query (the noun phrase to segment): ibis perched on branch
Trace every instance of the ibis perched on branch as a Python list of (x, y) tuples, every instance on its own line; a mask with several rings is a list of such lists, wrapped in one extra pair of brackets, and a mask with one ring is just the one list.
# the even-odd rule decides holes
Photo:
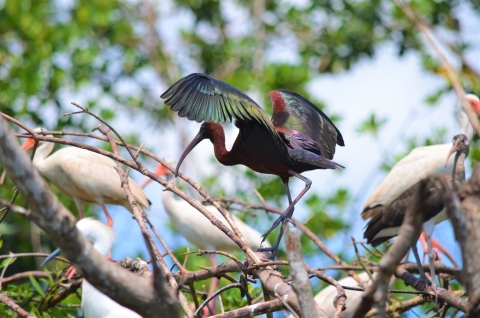
[[(311, 186), (311, 181), (300, 174), (306, 171), (321, 169), (338, 169), (344, 167), (332, 161), (336, 145), (344, 146), (344, 141), (340, 132), (326, 115), (312, 103), (298, 94), (284, 89), (271, 91), (270, 96), (273, 106), (273, 114), (271, 120), (260, 106), (245, 94), (228, 84), (201, 73), (194, 73), (183, 78), (173, 85), (161, 96), (173, 111), (177, 111), (180, 116), (203, 123), (199, 132), (182, 154), (177, 167), (177, 174), (183, 160), (194, 147), (204, 139), (209, 139), (213, 144), (216, 158), (222, 164), (228, 166), (242, 164), (259, 173), (276, 175), (280, 177), (285, 186), (289, 202), (289, 206), (264, 235), (264, 238), (281, 223), (292, 216), (295, 205)], [(231, 122), (235, 118), (235, 126), (239, 129), (239, 133), (230, 152), (225, 148), (225, 135), (221, 123)], [(295, 177), (305, 182), (305, 188), (292, 200), (288, 184), (290, 177)], [(272, 250), (272, 259), (274, 256), (283, 232), (281, 231)]]
[[(141, 318), (141, 316), (131, 310), (120, 305), (104, 294), (99, 291), (84, 279), (82, 283), (82, 292), (81, 307), (85, 318)], [(97, 220), (89, 218), (85, 218), (77, 222), (76, 227), (86, 238), (92, 242), (93, 248), (105, 257), (110, 253), (113, 243), (115, 237), (115, 233), (111, 227), (106, 226)], [(56, 249), (49, 257), (45, 259), (41, 266), (43, 266), (61, 253), (61, 249)]]
[[(364, 236), (369, 244), (376, 246), (397, 235), (402, 224), (407, 210), (419, 189), (419, 183), (417, 183), (404, 192), (396, 199), (372, 218), (367, 225)], [(432, 255), (432, 247), (431, 238), (433, 231), (434, 225), (439, 223), (447, 219), (445, 204), (443, 200), (442, 195), (438, 189), (432, 188), (426, 200), (425, 209), (420, 213), (423, 213), (423, 228), (427, 237), (429, 261), (432, 278), (432, 286), (435, 290), (434, 259), (434, 255)], [(461, 185), (465, 182), (465, 171), (464, 162), (468, 155), (470, 146), (468, 139), (464, 134), (458, 134), (453, 139), (453, 146), (445, 158), (445, 166), (451, 155), (455, 153), (453, 169), (451, 175), (440, 175), (446, 182), (452, 186), (453, 190), (458, 190)], [(422, 278), (426, 279), (418, 254), (415, 243), (412, 247)]]
[[(79, 212), (80, 219), (84, 217), (83, 208), (85, 203), (92, 203), (100, 205), (107, 218), (107, 223), (111, 228), (113, 225), (113, 221), (105, 205), (108, 204), (121, 205), (131, 212), (132, 210), (121, 184), (121, 180), (115, 168), (115, 163), (112, 159), (91, 151), (74, 147), (66, 147), (59, 150), (49, 156), (54, 147), (54, 143), (40, 141), (33, 160), (33, 165), (37, 168), (42, 176), (50, 180), (58, 189), (63, 194), (69, 198), (73, 199)], [(143, 208), (148, 210), (150, 207), (150, 202), (140, 188), (133, 180), (129, 178), (129, 185), (135, 199)], [(27, 151), (33, 148), (35, 143), (34, 139), (28, 138), (22, 146), (23, 149)], [(42, 132), (44, 128), (36, 128), (35, 132)], [(51, 134), (47, 137), (53, 137)]]
[[(362, 215), (362, 219), (368, 219), (373, 217), (389, 204), (397, 198), (406, 190), (422, 179), (435, 174), (448, 174), (452, 171), (453, 165), (453, 159), (452, 157), (445, 168), (444, 161), (451, 148), (451, 143), (436, 145), (418, 147), (414, 149), (394, 166), (389, 173), (364, 204)], [(456, 108), (457, 118), (461, 128), (461, 133), (471, 140), (473, 136), (473, 128), (464, 109), (463, 105), (459, 101)], [(466, 98), (469, 103), (476, 114), (480, 116), (480, 99), (475, 95), (467, 93)], [(455, 262), (449, 254), (439, 243), (432, 239), (434, 246), (443, 251), (451, 260), (455, 264)], [(423, 233), (421, 238), (424, 239)]]

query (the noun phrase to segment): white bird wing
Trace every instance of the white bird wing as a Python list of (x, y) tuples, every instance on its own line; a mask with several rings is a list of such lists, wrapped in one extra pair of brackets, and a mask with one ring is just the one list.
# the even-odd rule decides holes
[[(316, 302), (321, 308), (324, 312), (328, 318), (332, 318), (335, 316), (336, 310), (333, 305), (334, 298), (338, 295), (337, 289), (333, 286), (329, 285), (320, 291), (314, 298)], [(346, 309), (341, 313), (340, 318), (351, 318), (354, 314), (363, 297), (363, 293), (358, 291), (349, 290), (345, 290), (347, 297), (346, 305)], [(346, 277), (338, 281), (339, 284), (343, 286), (358, 287), (365, 287), (360, 285), (354, 278), (350, 277)], [(365, 283), (369, 282), (369, 277), (367, 273), (363, 272), (364, 273), (359, 274), (360, 279)], [(293, 318), (293, 314), (287, 317), (289, 318)]]
[(441, 173), (451, 173), (453, 166), (453, 155), (449, 161), (447, 167), (444, 167), (445, 160), (451, 148), (451, 144), (442, 144), (423, 147), (418, 147), (414, 149), (405, 157), (396, 164), (369, 198), (364, 205), (364, 209), (378, 205), (387, 205), (400, 196), (403, 192), (422, 179), (431, 175)]
[[(76, 197), (86, 202), (100, 204), (115, 204), (122, 205), (130, 211), (132, 211), (123, 189), (121, 187), (120, 178), (114, 167), (116, 163), (111, 159), (99, 154), (82, 149), (73, 147), (67, 147), (59, 150), (47, 158), (42, 165), (42, 174), (52, 181), (60, 191), (70, 198)], [(148, 209), (150, 205), (144, 193), (134, 181), (130, 179), (130, 187), (135, 198), (139, 204)]]
[[(173, 193), (165, 190), (162, 197), (166, 210), (169, 215), (173, 225), (177, 231), (181, 234), (191, 243), (201, 249), (205, 249), (214, 246), (217, 250), (232, 251), (240, 251), (239, 247), (225, 234), (210, 222), (207, 218), (185, 201), (175, 199)], [(257, 249), (261, 241), (261, 234), (257, 231), (246, 224), (233, 215), (232, 218), (252, 249)], [(206, 206), (207, 210), (229, 228), (231, 228), (221, 213), (214, 206)], [(267, 243), (264, 243), (265, 246), (271, 246)]]
[(120, 305), (104, 294), (99, 291), (86, 281), (84, 280), (82, 284), (82, 301), (81, 306), (84, 313), (84, 318), (141, 318), (141, 316), (129, 309)]

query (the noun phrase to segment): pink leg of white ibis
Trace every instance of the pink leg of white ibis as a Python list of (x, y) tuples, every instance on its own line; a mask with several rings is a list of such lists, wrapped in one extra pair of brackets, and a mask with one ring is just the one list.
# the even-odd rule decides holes
[(114, 224), (113, 220), (110, 215), (104, 204), (101, 205), (103, 212), (104, 210), (104, 213), (107, 218), (107, 225), (112, 228), (113, 226), (113, 222)]
[[(441, 260), (441, 256), (440, 252), (441, 252), (451, 261), (455, 268), (459, 268), (458, 264), (447, 250), (436, 240), (432, 237), (431, 239), (432, 247), (432, 251), (436, 252), (437, 258), (440, 262)], [(427, 254), (428, 249), (427, 240), (425, 232), (422, 232), (420, 236), (420, 241), (422, 245), (424, 252), (423, 258), (423, 262), (425, 262), (425, 257)]]
[[(214, 298), (205, 306), (203, 310), (204, 316), (205, 318), (210, 316), (210, 314), (215, 314), (216, 312), (216, 298)], [(211, 296), (214, 293), (219, 281), (217, 277), (213, 277), (208, 293), (207, 298), (210, 294)], [(215, 255), (211, 254), (210, 255), (210, 259), (212, 266), (216, 266), (217, 265), (215, 257)]]

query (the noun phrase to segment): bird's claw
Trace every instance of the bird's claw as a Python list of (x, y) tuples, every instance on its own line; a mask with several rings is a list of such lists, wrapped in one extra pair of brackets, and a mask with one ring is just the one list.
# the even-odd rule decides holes
[(416, 283), (415, 284), (414, 288), (418, 290), (425, 290), (427, 286), (431, 286), (432, 285), (429, 279), (425, 277), (420, 277)]

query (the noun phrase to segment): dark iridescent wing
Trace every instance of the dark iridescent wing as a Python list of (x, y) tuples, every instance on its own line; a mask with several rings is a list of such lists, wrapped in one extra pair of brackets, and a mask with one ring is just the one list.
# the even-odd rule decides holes
[(275, 127), (283, 127), (289, 130), (294, 130), (302, 133), (306, 135), (322, 149), (322, 155), (331, 160), (335, 152), (335, 145), (344, 146), (344, 141), (340, 132), (326, 115), (312, 103), (300, 95), (287, 90), (282, 89), (270, 92), (270, 94), (274, 108), (274, 113), (272, 117), (272, 122)]
[(177, 111), (180, 117), (187, 117), (189, 120), (211, 122), (224, 123), (231, 122), (232, 118), (243, 121), (250, 121), (254, 120), (268, 129), (278, 140), (280, 139), (273, 125), (264, 110), (258, 105), (248, 96), (232, 86), (224, 82), (215, 79), (203, 73), (193, 73), (183, 78), (170, 87), (166, 92), (161, 95), (161, 98), (166, 99), (165, 104), (171, 106), (171, 110)]
[[(372, 218), (367, 225), (364, 236), (369, 244), (376, 246), (389, 239), (389, 237), (374, 238), (382, 229), (399, 227), (402, 225), (407, 209), (410, 207), (415, 195), (420, 189), (420, 181), (408, 189), (403, 192), (400, 196), (387, 206), (379, 213)], [(425, 210), (420, 212), (423, 213), (423, 222), (425, 222), (432, 218), (443, 210), (445, 206), (441, 194), (437, 189), (432, 187), (425, 199)], [(448, 175), (442, 175), (440, 176), (446, 180), (447, 184), (451, 184), (451, 177)]]

